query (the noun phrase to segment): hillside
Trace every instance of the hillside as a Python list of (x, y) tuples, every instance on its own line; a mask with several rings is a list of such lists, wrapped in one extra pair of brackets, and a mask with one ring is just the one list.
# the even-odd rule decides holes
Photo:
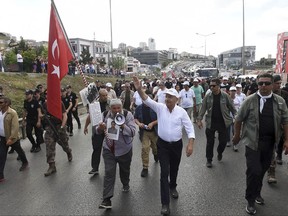
[[(16, 110), (19, 116), (22, 117), (23, 103), (25, 96), (25, 89), (34, 89), (38, 84), (42, 84), (46, 89), (46, 84), (47, 76), (46, 74), (24, 73), (12, 73), (6, 72), (4, 73), (0, 73), (0, 84), (3, 88), (3, 93), (12, 100), (12, 108)], [(66, 75), (61, 83), (61, 86), (64, 87), (68, 84), (72, 86), (72, 90), (79, 96), (79, 101), (82, 101), (79, 95), (79, 91), (85, 87), (82, 77), (79, 74), (74, 77)], [(111, 82), (113, 86), (118, 78), (114, 77), (108, 77), (92, 75), (88, 75), (90, 76), (85, 76), (87, 81), (90, 83), (96, 80), (99, 80), (105, 82)]]

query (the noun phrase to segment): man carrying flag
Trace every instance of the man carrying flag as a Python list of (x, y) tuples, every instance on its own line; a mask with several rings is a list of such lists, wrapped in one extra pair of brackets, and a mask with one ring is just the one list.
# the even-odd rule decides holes
[(56, 172), (55, 159), (55, 151), (56, 141), (60, 145), (67, 154), (68, 160), (69, 162), (72, 161), (72, 152), (69, 146), (68, 141), (68, 137), (66, 131), (66, 126), (67, 116), (65, 108), (61, 100), (61, 91), (60, 93), (61, 84), (60, 83), (63, 77), (67, 74), (68, 70), (68, 62), (74, 58), (74, 54), (71, 48), (65, 31), (53, 0), (52, 0), (51, 4), (50, 21), (49, 37), (48, 54), (48, 65), (47, 88), (47, 103), (44, 103), (43, 107), (45, 111), (46, 129), (45, 137), (44, 138), (46, 146), (46, 151), (47, 163), (49, 164), (49, 168), (44, 175), (48, 176)]

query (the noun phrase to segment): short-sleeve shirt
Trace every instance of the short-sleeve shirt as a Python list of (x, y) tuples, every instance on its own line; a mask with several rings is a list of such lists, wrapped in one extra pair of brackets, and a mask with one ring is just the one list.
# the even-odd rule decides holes
[(25, 109), (27, 114), (26, 119), (29, 120), (37, 120), (38, 118), (38, 110), (36, 109), (40, 108), (39, 102), (37, 100), (33, 99), (30, 102), (26, 100), (24, 100), (24, 109)]
[(61, 98), (65, 108), (66, 110), (69, 106), (71, 101), (72, 102), (71, 98), (69, 97), (71, 96), (65, 96), (67, 97), (63, 97)]
[(204, 94), (204, 90), (202, 86), (200, 85), (197, 86), (199, 87), (192, 86), (191, 88), (194, 92), (195, 93), (196, 103), (197, 105), (202, 104), (202, 94)]
[[(77, 95), (73, 92), (72, 91), (68, 97), (70, 98), (70, 99), (72, 103), (73, 108), (74, 107), (76, 102), (76, 99), (78, 99)], [(67, 108), (66, 105), (65, 107)]]
[(193, 98), (195, 98), (195, 94), (193, 90), (191, 89), (190, 88), (187, 92), (185, 89), (182, 89), (180, 92), (181, 103), (181, 107), (184, 108), (188, 108), (193, 107), (193, 102), (194, 104)]

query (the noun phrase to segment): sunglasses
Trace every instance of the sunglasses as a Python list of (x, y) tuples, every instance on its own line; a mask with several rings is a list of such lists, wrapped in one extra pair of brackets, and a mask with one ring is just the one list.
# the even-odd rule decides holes
[(258, 82), (259, 87), (260, 86), (263, 86), (265, 83), (265, 86), (268, 86), (272, 84), (272, 82), (260, 82), (262, 81)]

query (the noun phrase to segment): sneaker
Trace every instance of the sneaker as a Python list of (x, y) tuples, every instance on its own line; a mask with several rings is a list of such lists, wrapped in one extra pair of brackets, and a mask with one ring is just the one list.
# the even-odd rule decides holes
[(235, 145), (233, 145), (233, 150), (234, 152), (238, 152), (238, 147)]
[(154, 161), (157, 163), (159, 161), (158, 154), (154, 155)]
[(30, 150), (31, 153), (35, 152), (36, 147), (32, 146), (32, 148)]
[(177, 192), (176, 188), (170, 188), (170, 193), (172, 197), (172, 198), (177, 199), (179, 197), (178, 190)]
[(246, 207), (246, 209), (245, 209), (248, 214), (255, 215), (256, 213), (255, 205), (251, 205), (249, 203)]
[(143, 168), (143, 170), (141, 172), (141, 177), (147, 177), (148, 173), (148, 169)]
[(231, 142), (227, 142), (226, 147), (231, 147)]
[(264, 205), (264, 199), (260, 196), (258, 196), (255, 200), (256, 203), (260, 205)]
[(69, 150), (71, 151), (67, 153), (67, 157), (69, 162), (71, 162), (73, 158), (72, 154), (72, 150)]
[(222, 160), (222, 154), (218, 154), (217, 158), (219, 162), (220, 161)]
[(206, 167), (211, 168), (212, 168), (212, 162), (208, 161), (206, 163)]
[(130, 186), (128, 185), (125, 186), (124, 185), (122, 191), (125, 193), (129, 192), (130, 188)]
[(35, 152), (36, 153), (40, 151), (41, 151), (41, 147), (39, 146), (35, 147), (34, 153)]
[(92, 169), (88, 174), (94, 175), (98, 175), (99, 173), (99, 171), (95, 169)]
[(73, 132), (71, 132), (70, 131), (69, 136), (73, 136)]
[(28, 166), (28, 162), (24, 163), (23, 163), (19, 170), (20, 171), (24, 171)]
[(99, 209), (111, 209), (112, 208), (112, 204), (110, 199), (104, 199), (100, 205), (99, 204)]
[(169, 205), (162, 205), (161, 214), (164, 215), (169, 215), (170, 214), (170, 210)]
[(276, 162), (278, 165), (282, 165), (283, 163), (282, 158), (281, 158), (277, 156), (276, 158)]

